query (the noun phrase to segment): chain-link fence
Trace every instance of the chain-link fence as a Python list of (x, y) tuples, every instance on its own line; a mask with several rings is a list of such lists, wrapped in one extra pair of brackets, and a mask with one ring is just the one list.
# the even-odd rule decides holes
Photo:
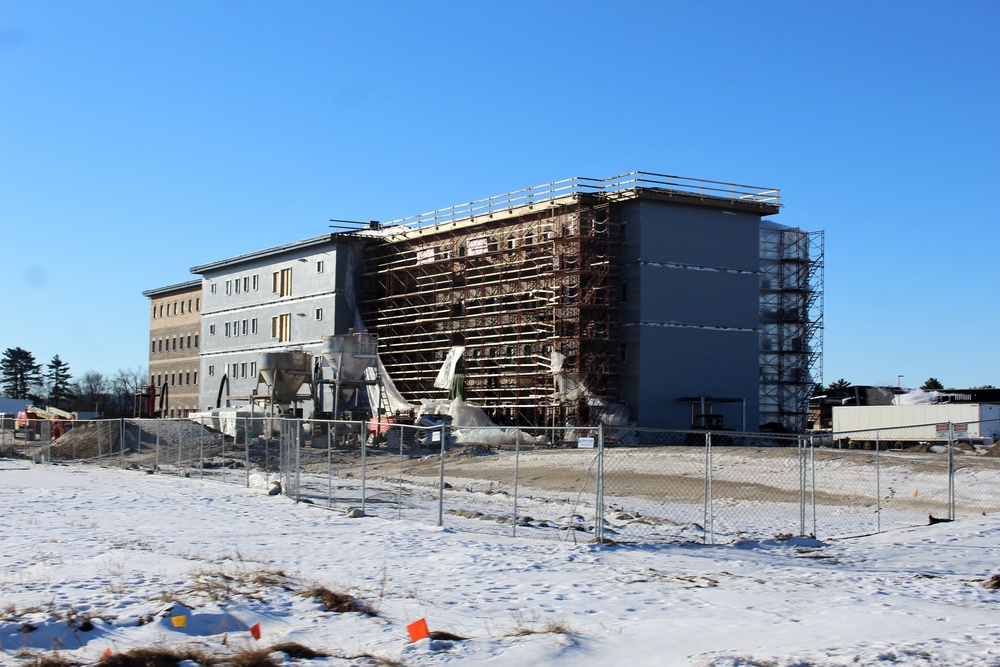
[(190, 419), (59, 421), (37, 420), (17, 427), (0, 422), (0, 456), (112, 466), (256, 487), (329, 508), (388, 519), (404, 519), (466, 531), (576, 541), (731, 543), (740, 540), (812, 534), (822, 538), (846, 537), (1000, 511), (1000, 450), (985, 433), (1000, 430), (996, 423), (930, 425), (802, 436), (706, 431), (669, 431), (642, 429), (454, 427), (445, 421), (399, 422), (318, 421), (234, 416), (199, 422)]

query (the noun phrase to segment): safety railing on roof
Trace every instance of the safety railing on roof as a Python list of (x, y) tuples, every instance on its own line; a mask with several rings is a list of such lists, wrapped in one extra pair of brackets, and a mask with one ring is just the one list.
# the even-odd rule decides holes
[(383, 233), (404, 233), (414, 229), (503, 214), (510, 214), (517, 210), (552, 204), (560, 200), (582, 194), (597, 195), (615, 199), (633, 196), (640, 190), (647, 190), (748, 203), (780, 206), (780, 193), (779, 189), (636, 171), (603, 179), (575, 177), (509, 192), (383, 223)]

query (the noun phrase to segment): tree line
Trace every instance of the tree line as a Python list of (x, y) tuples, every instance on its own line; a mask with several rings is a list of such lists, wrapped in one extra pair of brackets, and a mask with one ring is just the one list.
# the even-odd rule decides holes
[(30, 351), (18, 347), (6, 349), (0, 359), (0, 396), (30, 401), (37, 406), (46, 406), (74, 412), (97, 412), (108, 418), (132, 417), (135, 394), (143, 388), (148, 380), (145, 368), (122, 369), (108, 376), (96, 371), (87, 371), (76, 380), (70, 372), (70, 366), (57, 354), (44, 366), (38, 362)]

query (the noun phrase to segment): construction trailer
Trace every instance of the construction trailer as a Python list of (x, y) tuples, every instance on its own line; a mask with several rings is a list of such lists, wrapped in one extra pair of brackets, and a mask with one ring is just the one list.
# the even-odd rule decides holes
[(833, 437), (842, 445), (871, 450), (877, 443), (880, 448), (904, 447), (920, 443), (946, 444), (950, 437), (969, 444), (991, 445), (1000, 438), (1000, 404), (978, 403), (941, 403), (937, 404), (875, 406), (834, 406), (833, 411)]

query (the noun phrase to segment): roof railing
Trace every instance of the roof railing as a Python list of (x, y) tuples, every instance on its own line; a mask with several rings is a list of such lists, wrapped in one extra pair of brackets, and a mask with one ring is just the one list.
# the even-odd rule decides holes
[(779, 189), (636, 171), (603, 179), (574, 177), (514, 191), (382, 223), (382, 233), (403, 233), (463, 220), (474, 220), (480, 217), (491, 217), (497, 214), (510, 214), (517, 210), (553, 204), (566, 198), (584, 194), (596, 195), (614, 199), (631, 197), (641, 190), (648, 190), (748, 203), (781, 206)]

